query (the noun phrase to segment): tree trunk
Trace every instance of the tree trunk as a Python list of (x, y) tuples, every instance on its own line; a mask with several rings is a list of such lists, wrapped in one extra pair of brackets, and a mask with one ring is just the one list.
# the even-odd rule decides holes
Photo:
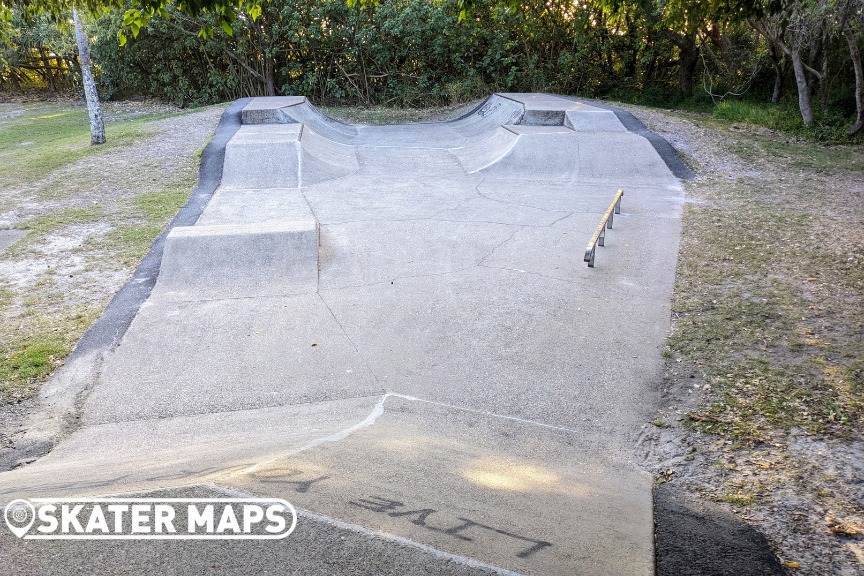
[(756, 30), (766, 38), (768, 46), (768, 55), (775, 73), (775, 77), (771, 101), (776, 104), (779, 103), (782, 93), (785, 76), (784, 72), (785, 64), (785, 57), (784, 53), (777, 44), (777, 42), (767, 37), (764, 27), (759, 27), (758, 24), (748, 21)]
[(266, 90), (267, 96), (276, 96), (275, 82), (274, 63), (273, 58), (266, 54), (266, 51), (264, 56), (265, 60), (265, 66)]
[(855, 75), (855, 97), (857, 117), (855, 123), (848, 129), (847, 134), (851, 136), (860, 131), (864, 125), (864, 70), (862, 70), (862, 62), (857, 40), (848, 22), (843, 29), (843, 33), (848, 43)]
[(826, 25), (823, 30), (822, 43), (822, 60), (820, 86), (820, 97), (821, 113), (824, 115), (828, 110), (830, 98), (829, 63), (829, 49), (831, 39), (829, 35), (829, 29)]
[(799, 39), (796, 36), (791, 51), (791, 56), (796, 82), (799, 100), (799, 107), (805, 126), (811, 126), (813, 122), (813, 114), (810, 102), (810, 89), (801, 55), (801, 48)]
[(44, 47), (40, 45), (39, 48), (40, 58), (43, 64), (45, 72), (45, 77), (47, 81), (50, 91), (57, 92), (57, 86), (56, 86), (54, 73), (52, 69), (48, 55)]
[(699, 60), (699, 54), (698, 47), (696, 43), (696, 33), (687, 34), (683, 34), (667, 29), (664, 35), (679, 48), (679, 68), (678, 72), (679, 86), (680, 91), (685, 95), (692, 95), (693, 89), (693, 79)]
[(96, 145), (106, 143), (106, 138), (100, 102), (94, 79), (92, 75), (89, 43), (84, 33), (82, 24), (77, 10), (73, 7), (73, 18), (75, 31), (86, 101), (90, 120), (91, 144)]
[(775, 65), (775, 80), (771, 99), (774, 104), (779, 103), (782, 95), (782, 91), (784, 80), (782, 68), (780, 65)]
[(699, 55), (697, 46), (695, 42), (695, 34), (692, 38), (688, 36), (688, 42), (686, 48), (680, 49), (679, 80), (679, 86), (682, 93), (689, 96), (693, 94), (693, 79), (699, 60)]

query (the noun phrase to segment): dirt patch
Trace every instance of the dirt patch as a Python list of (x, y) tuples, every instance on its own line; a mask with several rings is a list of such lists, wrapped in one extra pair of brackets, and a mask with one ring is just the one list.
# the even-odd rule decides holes
[[(160, 103), (106, 103), (105, 112), (110, 123), (133, 121), (133, 134), (124, 133), (123, 143), (58, 167), (36, 181), (23, 181), (3, 189), (0, 204), (0, 227), (26, 230), (28, 234), (0, 254), (0, 385), (0, 401), (14, 404), (30, 397), (58, 366), (115, 293), (127, 281), (152, 242), (191, 193), (197, 173), (198, 155), (213, 133), (224, 107), (215, 107), (183, 112)], [(43, 115), (45, 105), (61, 111), (83, 106), (79, 103), (13, 104), (25, 114)], [(9, 408), (4, 420), (15, 420), (16, 411)]]
[(680, 491), (720, 503), (764, 533), (780, 559), (796, 574), (850, 575), (864, 572), (864, 434), (864, 388), (861, 384), (864, 318), (864, 156), (856, 147), (824, 147), (758, 127), (717, 123), (709, 116), (630, 109), (644, 124), (671, 142), (699, 177), (686, 185), (687, 195), (697, 202), (686, 205), (673, 308), (673, 326), (662, 389), (662, 405), (652, 423), (645, 425), (646, 466), (663, 482)]

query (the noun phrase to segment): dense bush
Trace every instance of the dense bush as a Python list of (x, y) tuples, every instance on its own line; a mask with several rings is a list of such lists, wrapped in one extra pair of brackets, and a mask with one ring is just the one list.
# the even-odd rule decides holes
[[(116, 38), (123, 22), (123, 9), (106, 14), (89, 27), (98, 79), (104, 97), (157, 96), (182, 105), (199, 105), (246, 96), (286, 94), (305, 95), (320, 103), (351, 103), (411, 106), (464, 101), (496, 91), (541, 91), (611, 98), (648, 104), (716, 109), (720, 115), (729, 116), (730, 101), (747, 102), (751, 117), (782, 126), (810, 124), (814, 135), (839, 134), (838, 127), (856, 123), (856, 89), (848, 37), (861, 44), (864, 39), (864, 0), (805, 0), (795, 3), (755, 3), (744, 0), (615, 0), (525, 0), (515, 3), (502, 0), (383, 0), (350, 6), (345, 0), (275, 0), (262, 3), (262, 13), (254, 22), (248, 14), (237, 13), (229, 35), (212, 16), (194, 20), (169, 7), (170, 18), (155, 17), (122, 47)], [(67, 33), (51, 32), (49, 22), (15, 23), (18, 34), (0, 58), (0, 86), (40, 81), (55, 87), (73, 77), (77, 64)], [(806, 89), (799, 90), (793, 70), (794, 55), (803, 61)], [(460, 9), (470, 3), (468, 18), (459, 21)], [(203, 26), (215, 31), (205, 39), (198, 35)], [(804, 102), (817, 116), (808, 121)], [(800, 113), (789, 107), (788, 102), (799, 103)]]

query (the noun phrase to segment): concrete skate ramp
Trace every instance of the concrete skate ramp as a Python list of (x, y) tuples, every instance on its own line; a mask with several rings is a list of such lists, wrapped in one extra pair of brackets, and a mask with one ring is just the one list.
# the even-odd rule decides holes
[(489, 132), (496, 129), (500, 126), (519, 123), (525, 111), (524, 105), (514, 100), (497, 95), (492, 95), (479, 106), (461, 118), (449, 122), (453, 129), (460, 134), (468, 138), (484, 136)]
[[(337, 145), (370, 148), (435, 149), (452, 151), (469, 174), (484, 169), (505, 157), (519, 138), (505, 132), (508, 126), (560, 127), (554, 134), (578, 132), (627, 132), (614, 113), (584, 104), (540, 94), (494, 94), (461, 118), (446, 122), (378, 126), (368, 125), (347, 125), (320, 112), (304, 98), (286, 97), (253, 100), (243, 111), (243, 122), (248, 125), (283, 124), (294, 127), (280, 130), (287, 134), (297, 132), (297, 125), (304, 125), (300, 139), (310, 130), (317, 142), (318, 153), (312, 153), (313, 159), (324, 158), (324, 166), (316, 166), (316, 173), (327, 174), (327, 166), (338, 166), (348, 153)], [(550, 160), (555, 166), (550, 173), (550, 178), (574, 177), (577, 173), (566, 167), (571, 159), (561, 153)], [(291, 169), (285, 168), (280, 172), (268, 171), (271, 187), (292, 185), (298, 178)], [(238, 149), (235, 155), (242, 166), (257, 147), (264, 153), (272, 149), (272, 142), (262, 140), (244, 154)], [(231, 185), (246, 172), (230, 170), (224, 185)], [(522, 142), (528, 146), (545, 148), (540, 141)], [(251, 141), (260, 131), (246, 127)], [(502, 168), (502, 174), (512, 174), (513, 166)], [(245, 138), (240, 135), (237, 145)], [(525, 156), (517, 151), (515, 156)], [(256, 182), (254, 177), (247, 182)]]
[(355, 152), (353, 148), (323, 136), (303, 124), (257, 124), (242, 126), (227, 144), (221, 184), (221, 188), (253, 189), (293, 188), (343, 177), (355, 171), (358, 166)]
[(192, 298), (201, 300), (246, 297), (281, 296), (314, 292), (317, 288), (318, 264), (318, 227), (314, 220), (249, 225), (245, 224), (201, 225), (174, 228), (166, 239), (160, 275), (154, 290), (154, 295), (161, 298), (183, 300)]
[[(227, 142), (221, 184), (197, 221), (187, 220), (167, 235), (158, 283), (115, 348), (43, 391), (76, 403), (79, 427), (42, 461), (0, 475), (0, 496), (100, 495), (209, 481), (248, 494), (281, 497), (312, 513), (473, 566), (493, 566), (492, 573), (653, 575), (652, 478), (635, 464), (633, 444), (651, 420), (663, 366), (660, 352), (668, 331), (683, 190), (647, 139), (622, 129), (616, 114), (564, 98), (539, 94), (497, 94), (453, 122), (391, 126), (346, 126), (319, 113), (303, 98), (252, 99), (239, 114), (245, 122)], [(582, 263), (584, 248), (617, 187), (627, 191), (595, 269)], [(323, 531), (313, 537), (323, 551), (343, 548), (345, 543)], [(319, 574), (327, 556), (296, 567), (297, 573)], [(367, 573), (414, 574), (385, 567)], [(176, 558), (189, 551), (178, 544)]]
[[(578, 132), (565, 126), (547, 126), (517, 125), (503, 127), (483, 140), (474, 142), (453, 152), (467, 173), (477, 173), (494, 179), (514, 179), (550, 181), (572, 181), (580, 179), (594, 179), (613, 178), (621, 174), (639, 174), (644, 181), (668, 180), (668, 170), (665, 165), (656, 161), (656, 154), (648, 141), (625, 130), (594, 130)], [(591, 120), (592, 128), (610, 122), (609, 117)]]
[[(613, 112), (576, 102), (571, 102), (543, 95), (505, 94), (492, 96), (482, 105), (460, 120), (454, 121), (453, 127), (468, 137), (462, 145), (451, 150), (468, 174), (477, 173), (494, 178), (541, 180), (569, 180), (610, 176), (616, 173), (638, 171), (647, 178), (666, 177), (664, 165), (657, 171), (653, 152), (643, 139), (630, 135)], [(601, 150), (601, 156), (590, 151)]]
[(302, 124), (331, 140), (342, 143), (350, 143), (357, 134), (356, 128), (332, 118), (321, 112), (309, 103), (305, 97), (287, 96), (288, 97), (256, 98), (245, 107), (241, 113), (241, 120), (244, 125), (269, 124)]

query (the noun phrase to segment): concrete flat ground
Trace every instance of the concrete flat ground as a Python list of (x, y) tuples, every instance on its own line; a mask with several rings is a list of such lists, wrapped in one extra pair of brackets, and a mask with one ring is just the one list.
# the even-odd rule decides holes
[[(552, 95), (496, 94), (466, 117), (449, 123), (390, 126), (345, 125), (321, 115), (302, 98), (255, 99), (242, 110), (243, 124), (227, 143), (220, 185), (194, 225), (174, 228), (167, 239), (158, 283), (117, 346), (90, 362), (95, 384), (77, 398), (80, 426), (43, 459), (0, 476), (0, 499), (201, 489), (285, 498), (302, 510), (297, 540), (266, 552), (276, 558), (291, 550), (299, 573), (500, 573), (605, 575), (654, 574), (652, 479), (635, 464), (634, 440), (655, 407), (663, 342), (668, 328), (683, 195), (680, 184), (647, 139), (628, 131), (613, 112)], [(618, 188), (626, 195), (592, 269), (582, 262), (586, 244)], [(46, 404), (74, 390), (68, 371), (43, 391)], [(190, 567), (213, 558), (212, 548), (190, 544), (183, 549)], [(26, 542), (5, 539), (13, 558), (24, 558)], [(153, 547), (138, 550), (158, 561), (166, 550)], [(59, 557), (75, 555), (64, 547), (51, 552)]]

